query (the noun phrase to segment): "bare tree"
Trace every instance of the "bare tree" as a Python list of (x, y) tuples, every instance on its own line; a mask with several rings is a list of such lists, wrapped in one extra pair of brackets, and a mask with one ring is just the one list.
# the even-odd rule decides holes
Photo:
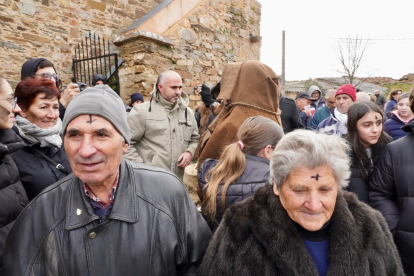
[(363, 65), (366, 60), (367, 54), (367, 50), (370, 44), (370, 40), (362, 37), (357, 34), (356, 33), (355, 37), (348, 36), (347, 38), (339, 40), (334, 48), (335, 53), (341, 65), (341, 69), (336, 71), (344, 76), (346, 83), (352, 84), (356, 87), (366, 79), (372, 76), (365, 69)]

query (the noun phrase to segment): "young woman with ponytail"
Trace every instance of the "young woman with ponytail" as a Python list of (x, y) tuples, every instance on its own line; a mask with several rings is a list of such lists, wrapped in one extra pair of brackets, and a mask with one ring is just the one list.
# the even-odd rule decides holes
[(237, 134), (237, 141), (227, 146), (224, 150), (219, 160), (209, 159), (205, 160), (200, 167), (198, 175), (198, 183), (201, 191), (200, 196), (202, 203), (202, 214), (206, 219), (213, 231), (216, 230), (225, 211), (229, 206), (250, 196), (259, 188), (264, 186), (269, 178), (269, 172), (270, 168), (269, 164), (271, 156), (276, 145), (283, 136), (283, 130), (277, 123), (270, 119), (260, 116), (255, 116), (247, 119), (240, 127)]

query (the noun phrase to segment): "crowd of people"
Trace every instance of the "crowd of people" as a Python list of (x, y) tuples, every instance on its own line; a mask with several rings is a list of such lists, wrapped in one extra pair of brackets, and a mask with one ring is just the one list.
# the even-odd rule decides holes
[[(414, 275), (414, 222), (410, 217), (414, 205), (414, 185), (409, 184), (414, 166), (414, 92), (390, 91), (387, 102), (378, 90), (371, 94), (359, 91), (349, 83), (324, 91), (315, 85), (297, 95), (294, 100), (283, 96), (279, 78), (271, 68), (257, 61), (229, 64), (224, 67), (221, 81), (211, 88), (203, 84), (194, 88), (204, 103), (193, 110), (189, 105), (189, 96), (182, 91), (182, 79), (176, 71), (166, 70), (159, 75), (149, 100), (139, 93), (134, 93), (127, 104), (108, 85), (105, 75), (94, 75), (91, 87), (83, 83), (70, 83), (64, 88), (52, 62), (43, 58), (29, 59), (22, 65), (21, 80), (14, 90), (0, 73), (0, 275), (304, 275)], [(196, 173), (191, 181), (190, 166)]]

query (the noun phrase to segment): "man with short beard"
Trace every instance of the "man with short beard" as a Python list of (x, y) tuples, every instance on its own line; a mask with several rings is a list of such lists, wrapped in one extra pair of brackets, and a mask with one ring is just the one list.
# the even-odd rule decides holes
[(147, 165), (128, 161), (123, 158), (130, 142), (130, 135), (123, 103), (119, 96), (106, 85), (88, 88), (72, 100), (67, 109), (62, 128), (64, 133), (64, 146), (73, 170), (72, 174), (44, 190), (37, 196), (21, 214), (13, 226), (7, 239), (3, 262), (3, 275), (111, 275), (133, 276), (140, 275), (195, 275), (212, 235), (206, 223), (197, 210), (181, 181), (173, 174), (162, 169)]
[(182, 181), (185, 169), (190, 163), (197, 147), (199, 137), (197, 123), (195, 119), (193, 111), (188, 107), (189, 97), (182, 90), (182, 80), (180, 75), (174, 71), (168, 70), (160, 74), (154, 89), (151, 93), (151, 100), (133, 107), (128, 117), (128, 123), (131, 133), (131, 143), (128, 148), (125, 158), (135, 161), (160, 167), (175, 173)]
[(335, 103), (336, 107), (331, 111), (330, 117), (327, 118), (320, 123), (317, 128), (317, 131), (321, 133), (338, 135), (339, 136), (343, 136), (347, 134), (347, 122), (348, 116), (347, 114), (350, 107), (356, 100), (356, 91), (355, 87), (350, 84), (345, 84), (338, 88), (335, 94)]
[(382, 108), (383, 110), (383, 107), (386, 102), (385, 98), (380, 94), (379, 90), (375, 90), (374, 93), (376, 97), (376, 104)]

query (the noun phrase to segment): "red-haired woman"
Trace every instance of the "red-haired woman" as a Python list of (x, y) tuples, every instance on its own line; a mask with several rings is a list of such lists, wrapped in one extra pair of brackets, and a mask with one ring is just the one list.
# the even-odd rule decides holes
[(15, 129), (27, 146), (11, 155), (18, 168), (21, 180), (30, 201), (36, 196), (45, 188), (61, 179), (71, 172), (69, 161), (62, 145), (62, 123), (59, 117), (59, 105), (60, 93), (52, 80), (46, 79), (40, 79), (26, 78), (17, 85), (15, 92), (17, 99), (17, 103), (21, 109), (20, 115), (16, 116)]

